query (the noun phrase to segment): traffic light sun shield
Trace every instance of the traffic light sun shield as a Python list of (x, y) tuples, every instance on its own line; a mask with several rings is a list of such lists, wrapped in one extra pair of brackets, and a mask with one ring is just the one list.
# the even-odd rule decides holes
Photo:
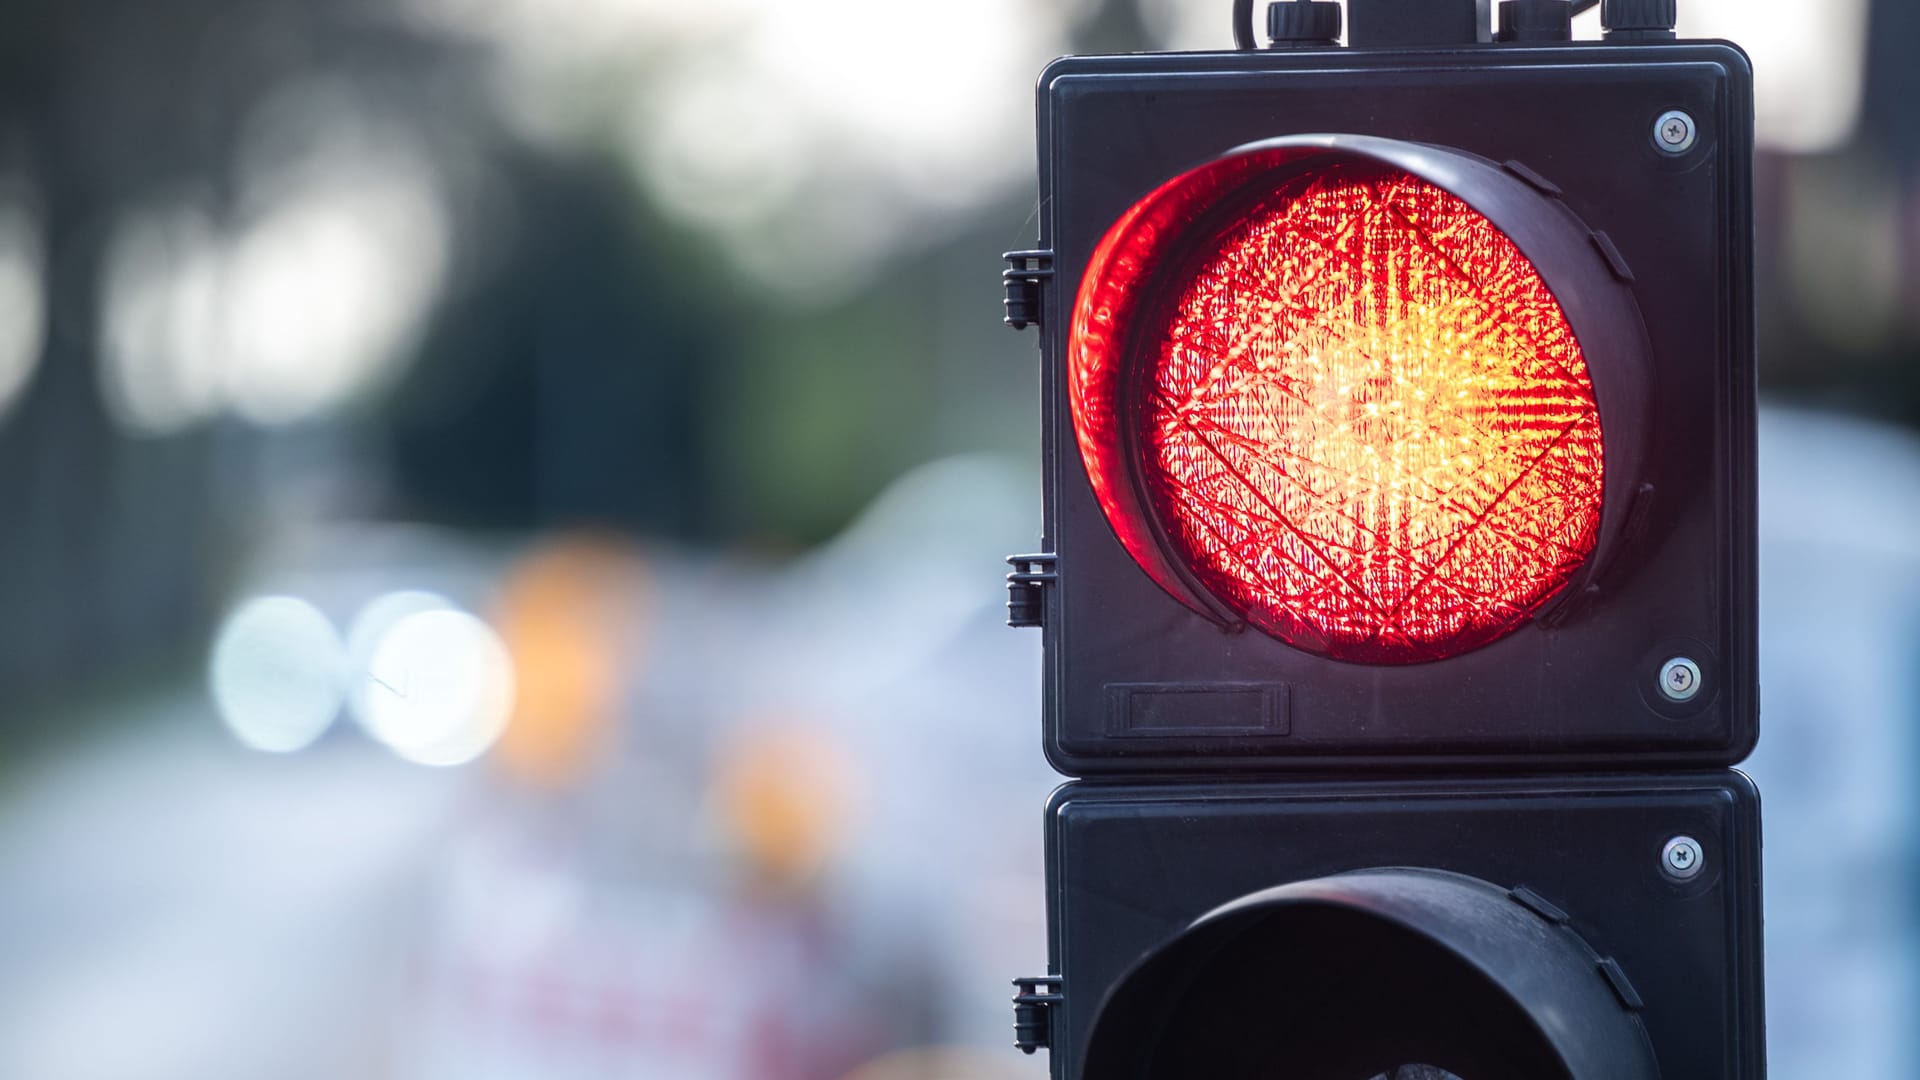
[(1645, 338), (1633, 300), (1577, 218), (1509, 172), (1462, 153), (1375, 137), (1296, 136), (1243, 147), (1163, 184), (1122, 216), (1096, 246), (1076, 299), (1068, 340), (1068, 391), (1079, 446), (1101, 508), (1127, 551), (1164, 589), (1222, 623), (1246, 622), (1306, 652), (1359, 663), (1394, 664), (1443, 659), (1498, 640), (1604, 565), (1600, 550), (1617, 535), (1645, 437)]
[(1242, 898), (1206, 915), (1123, 977), (1107, 996), (1094, 1020), (1083, 1075), (1108, 1080), (1163, 1080), (1171, 1076), (1235, 1080), (1271, 1076), (1280, 1062), (1289, 1076), (1360, 1079), (1419, 1061), (1471, 1080), (1656, 1080), (1660, 1075), (1644, 1025), (1601, 970), (1600, 959), (1579, 936), (1513, 901), (1505, 890), (1466, 875), (1426, 869), (1382, 868), (1291, 883)]

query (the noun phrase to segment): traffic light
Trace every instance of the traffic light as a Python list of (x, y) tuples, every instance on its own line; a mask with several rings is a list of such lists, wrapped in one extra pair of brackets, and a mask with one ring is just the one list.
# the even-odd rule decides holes
[(1491, 28), (1468, 0), (1349, 0), (1346, 47), (1339, 4), (1283, 0), (1268, 7), (1271, 48), (1062, 58), (1038, 83), (1040, 245), (1007, 255), (1007, 322), (1040, 328), (1045, 551), (1011, 558), (1009, 621), (1043, 629), (1045, 753), (1068, 782), (1047, 807), (1050, 974), (1018, 981), (1020, 1044), (1049, 1049), (1055, 1078), (1288, 1077), (1365, 1080), (1421, 1065), (1432, 1078), (1762, 1077), (1758, 796), (1735, 766), (1757, 739), (1751, 70), (1733, 45), (1674, 40), (1672, 0), (1606, 0), (1603, 42), (1573, 43), (1567, 0), (1505, 0)]

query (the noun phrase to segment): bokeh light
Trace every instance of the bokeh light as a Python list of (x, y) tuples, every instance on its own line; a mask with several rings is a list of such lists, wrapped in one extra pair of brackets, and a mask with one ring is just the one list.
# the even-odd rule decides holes
[(425, 610), (403, 617), (388, 628), (372, 651), (366, 677), (370, 685), (363, 707), (367, 728), (398, 755), (419, 764), (449, 766), (467, 763), (483, 755), (499, 737), (508, 722), (514, 699), (513, 664), (506, 648), (492, 628), (471, 613), (455, 610)]
[(16, 202), (0, 201), (0, 416), (4, 416), (26, 388), (38, 364), (44, 341), (46, 310), (42, 241), (38, 220), (26, 206)]
[(101, 295), (103, 344), (99, 358), (102, 391), (108, 410), (125, 432), (153, 436), (173, 434), (212, 417), (219, 410), (224, 356), (218, 320), (223, 269), (220, 239), (206, 214), (187, 202), (133, 210), (115, 229), (108, 244)]
[(227, 411), (262, 426), (308, 421), (341, 407), (397, 371), (442, 286), (449, 254), (449, 225), (432, 168), (401, 133), (363, 117), (350, 99), (298, 86), (259, 105), (241, 156), (240, 197), (231, 209), (215, 214), (206, 196), (177, 195), (126, 212), (110, 234), (100, 301), (102, 387), (111, 414), (127, 432), (158, 437), (188, 429)]
[(791, 888), (809, 883), (844, 840), (858, 795), (855, 762), (830, 727), (818, 724), (755, 724), (724, 746), (715, 764), (714, 791), (720, 826), (758, 880), (776, 888)]
[(293, 84), (255, 108), (241, 152), (245, 213), (229, 240), (222, 302), (227, 401), (238, 414), (256, 423), (275, 424), (308, 419), (344, 404), (386, 377), (399, 365), (445, 277), (450, 239), (438, 181), (409, 131), (378, 119), (370, 106), (342, 86), (324, 82)]
[(649, 588), (645, 569), (632, 547), (614, 539), (590, 536), (567, 536), (535, 547), (509, 570), (494, 616), (513, 658), (517, 693), (513, 719), (497, 751), (502, 765), (522, 779), (554, 787), (575, 782), (598, 753), (619, 715), (624, 690), (646, 673)]
[(283, 753), (298, 750), (312, 743), (331, 724), (345, 700), (345, 650), (330, 620), (312, 604), (293, 596), (265, 596), (248, 600), (229, 615), (215, 639), (209, 669), (209, 690), (223, 720), (241, 743), (258, 750)]
[(349, 710), (359, 724), (372, 733), (370, 699), (374, 691), (386, 692), (371, 677), (375, 654), (393, 628), (407, 617), (425, 612), (458, 610), (458, 606), (441, 594), (423, 590), (399, 590), (378, 595), (362, 607), (349, 624), (345, 644), (351, 679), (347, 702)]

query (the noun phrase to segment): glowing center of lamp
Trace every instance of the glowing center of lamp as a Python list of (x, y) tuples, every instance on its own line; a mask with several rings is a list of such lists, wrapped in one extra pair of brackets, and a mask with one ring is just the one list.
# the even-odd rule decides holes
[(1340, 659), (1384, 663), (1437, 659), (1488, 643), (1520, 625), (1568, 580), (1594, 547), (1601, 510), (1603, 455), (1599, 415), (1588, 370), (1567, 318), (1532, 264), (1494, 224), (1454, 195), (1403, 172), (1349, 166), (1283, 186), (1193, 249), (1158, 303), (1138, 308), (1137, 452), (1148, 498), (1171, 543), (1206, 589), (1258, 627), (1298, 647)]

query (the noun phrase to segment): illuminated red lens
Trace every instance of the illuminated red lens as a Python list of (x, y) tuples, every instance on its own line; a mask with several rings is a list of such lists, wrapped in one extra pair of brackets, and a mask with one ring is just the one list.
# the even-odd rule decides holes
[[(1223, 224), (1185, 223), (1201, 235), (1180, 240), (1186, 254), (1154, 273), (1143, 263), (1088, 283), (1076, 319), (1071, 387), (1109, 381), (1108, 409), (1126, 402), (1132, 450), (1123, 452), (1169, 545), (1206, 590), (1259, 628), (1303, 649), (1345, 660), (1393, 664), (1442, 658), (1486, 644), (1515, 629), (1564, 584), (1595, 547), (1602, 499), (1603, 443), (1593, 387), (1571, 326), (1534, 266), (1492, 222), (1452, 194), (1402, 171), (1345, 165), (1284, 184)], [(1090, 422), (1091, 395), (1075, 395), (1077, 426), (1100, 490), (1113, 480), (1112, 426)], [(1124, 218), (1095, 254), (1095, 267), (1145, 255), (1142, 239)], [(1131, 548), (1141, 541), (1140, 525), (1115, 523)], [(1127, 325), (1090, 325), (1096, 312), (1126, 316)], [(1100, 493), (1111, 519), (1125, 514), (1108, 489)], [(1123, 374), (1090, 369), (1130, 359), (1135, 366)]]

